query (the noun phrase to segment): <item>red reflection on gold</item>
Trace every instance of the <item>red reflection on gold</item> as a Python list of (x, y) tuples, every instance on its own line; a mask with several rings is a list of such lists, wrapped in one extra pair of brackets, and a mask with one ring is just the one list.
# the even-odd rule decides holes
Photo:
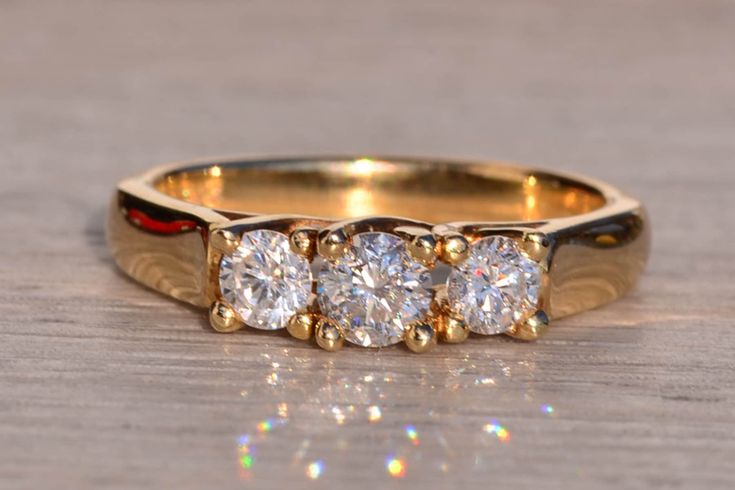
[(142, 211), (137, 209), (128, 209), (126, 214), (130, 222), (136, 226), (150, 232), (161, 234), (173, 234), (180, 233), (192, 230), (196, 228), (196, 222), (189, 220), (177, 220), (166, 222), (154, 219)]

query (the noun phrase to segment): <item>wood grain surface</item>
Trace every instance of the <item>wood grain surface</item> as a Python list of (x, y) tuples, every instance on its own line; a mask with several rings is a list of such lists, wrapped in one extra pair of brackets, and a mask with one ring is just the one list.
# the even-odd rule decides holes
[[(735, 488), (735, 230), (735, 3), (727, 0), (391, 1), (26, 1), (0, 0), (0, 487), (4, 489), (161, 488)], [(637, 291), (613, 305), (558, 322), (545, 339), (531, 345), (498, 338), (478, 338), (416, 357), (397, 347), (374, 352), (353, 348), (331, 355), (278, 334), (244, 332), (228, 336), (211, 332), (202, 313), (142, 288), (116, 271), (105, 248), (103, 226), (106, 203), (117, 180), (160, 162), (223, 154), (271, 155), (332, 152), (385, 153), (510, 159), (589, 175), (610, 182), (643, 199), (652, 215), (654, 244), (650, 265)]]

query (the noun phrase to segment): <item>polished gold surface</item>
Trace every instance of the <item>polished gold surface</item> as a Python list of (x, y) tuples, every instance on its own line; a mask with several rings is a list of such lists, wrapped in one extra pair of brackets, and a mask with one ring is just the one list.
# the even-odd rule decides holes
[(228, 305), (221, 301), (215, 301), (211, 306), (209, 312), (210, 323), (213, 329), (221, 333), (230, 333), (238, 330), (243, 327), (243, 323), (239, 319), (234, 310)]
[[(411, 256), (432, 268), (438, 259), (452, 266), (466, 259), (472, 241), (497, 233), (515, 238), (529, 257), (540, 263), (544, 272), (541, 299), (534, 317), (521, 319), (511, 332), (518, 338), (535, 339), (547, 326), (541, 318), (557, 318), (598, 306), (619, 297), (632, 287), (647, 261), (650, 236), (643, 206), (610, 186), (584, 178), (568, 176), (502, 163), (435, 161), (395, 158), (343, 158), (222, 161), (168, 166), (122, 182), (112, 203), (108, 224), (108, 241), (116, 261), (130, 276), (155, 289), (198, 306), (207, 306), (221, 300), (216, 279), (220, 257), (237, 246), (237, 237), (245, 231), (261, 228), (272, 229), (289, 235), (292, 249), (311, 260), (315, 253), (330, 261), (345, 253), (353, 236), (364, 231), (383, 231), (403, 236)], [(446, 342), (458, 342), (467, 337), (463, 325), (449, 330), (444, 323), (439, 334)], [(317, 329), (317, 343), (335, 347), (342, 342), (331, 328)], [(227, 330), (226, 315), (213, 318), (213, 324)]]
[(325, 230), (326, 232), (321, 235), (318, 240), (317, 248), (319, 255), (329, 260), (333, 260), (338, 258), (345, 254), (349, 246), (349, 237), (341, 230)]
[(305, 257), (309, 260), (312, 260), (316, 252), (318, 234), (318, 230), (315, 228), (300, 228), (292, 232), (289, 238), (291, 249), (295, 252)]
[(240, 243), (240, 239), (235, 234), (228, 230), (222, 229), (214, 230), (210, 235), (210, 245), (221, 254), (229, 254), (235, 251)]
[(340, 327), (335, 322), (321, 317), (317, 322), (315, 330), (315, 339), (318, 346), (327, 351), (332, 352), (340, 350), (344, 344), (344, 336)]
[(543, 335), (543, 334), (549, 326), (549, 319), (545, 312), (541, 310), (539, 310), (526, 320), (514, 326), (515, 327), (506, 334), (520, 340), (531, 341), (536, 340)]
[(446, 343), (459, 343), (463, 342), (468, 338), (470, 331), (468, 326), (461, 320), (445, 314), (444, 314), (437, 317), (438, 339)]
[(464, 261), (469, 254), (470, 249), (468, 240), (460, 234), (455, 232), (445, 234), (441, 238), (439, 244), (441, 259), (445, 262), (451, 265), (457, 265)]
[(409, 226), (397, 227), (393, 231), (407, 241), (406, 247), (408, 252), (414, 260), (430, 268), (434, 267), (437, 261), (438, 257), (439, 242), (432, 232), (425, 228)]
[(437, 334), (435, 329), (431, 322), (427, 321), (412, 324), (407, 329), (404, 335), (404, 341), (407, 347), (412, 351), (416, 353), (422, 353), (427, 352), (436, 346), (437, 342)]
[(521, 242), (521, 246), (524, 251), (529, 257), (538, 262), (547, 265), (546, 260), (548, 256), (550, 248), (550, 240), (544, 234), (531, 231), (524, 234)]
[(341, 219), (373, 215), (403, 216), (421, 221), (433, 222), (466, 221), (532, 221), (573, 216), (590, 212), (605, 206), (605, 198), (601, 192), (579, 181), (542, 172), (524, 171), (509, 165), (473, 163), (460, 165), (452, 162), (395, 158), (325, 158), (318, 161), (290, 160), (272, 160), (235, 166), (221, 165), (204, 165), (152, 175), (149, 181), (156, 190), (168, 196), (212, 209), (248, 214), (287, 214), (292, 213)]
[(291, 318), (287, 326), (287, 330), (290, 335), (301, 340), (309, 340), (312, 336), (314, 332), (315, 315), (311, 313), (298, 313)]

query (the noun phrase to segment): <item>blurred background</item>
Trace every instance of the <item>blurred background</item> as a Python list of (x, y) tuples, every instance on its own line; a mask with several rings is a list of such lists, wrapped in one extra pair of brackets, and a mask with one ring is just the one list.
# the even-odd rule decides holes
[[(37, 488), (50, 482), (59, 487), (268, 488), (348, 485), (352, 488), (531, 486), (550, 488), (732, 487), (734, 365), (732, 231), (717, 225), (732, 223), (735, 140), (735, 3), (730, 0), (327, 1), (24, 1), (0, 0), (0, 328), (0, 488)], [(615, 184), (646, 202), (655, 225), (651, 267), (638, 290), (620, 303), (560, 322), (547, 339), (533, 345), (479, 339), (418, 358), (398, 349), (328, 355), (279, 336), (214, 336), (199, 313), (145, 290), (116, 273), (105, 249), (103, 225), (107, 202), (117, 180), (163, 162), (222, 155), (294, 155), (311, 153), (395, 154), (503, 159), (581, 173)]]

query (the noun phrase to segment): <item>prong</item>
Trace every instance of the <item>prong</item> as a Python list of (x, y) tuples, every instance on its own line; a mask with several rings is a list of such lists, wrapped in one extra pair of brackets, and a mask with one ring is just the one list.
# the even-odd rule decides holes
[(539, 311), (522, 323), (515, 326), (509, 331), (505, 333), (514, 338), (527, 341), (533, 341), (538, 339), (548, 329), (549, 323), (548, 315), (544, 311), (540, 310)]
[(550, 240), (545, 234), (538, 232), (532, 232), (524, 234), (521, 245), (523, 250), (529, 258), (539, 263), (543, 262), (547, 259), (550, 249)]
[(301, 340), (309, 340), (314, 332), (314, 328), (315, 318), (314, 314), (307, 312), (301, 312), (303, 313), (298, 313), (291, 317), (287, 326), (287, 330), (291, 336)]
[(417, 322), (410, 325), (406, 330), (404, 334), (404, 341), (407, 347), (412, 351), (416, 353), (422, 353), (427, 352), (437, 345), (437, 337), (436, 330), (429, 319)]
[(442, 342), (449, 343), (459, 343), (463, 342), (468, 338), (470, 331), (468, 325), (462, 320), (445, 314), (437, 317), (438, 333), (439, 338)]
[(462, 235), (458, 233), (453, 233), (443, 236), (440, 242), (440, 256), (442, 260), (450, 265), (457, 265), (466, 260), (470, 252), (470, 246), (468, 240)]
[(428, 230), (420, 227), (408, 226), (404, 226), (395, 228), (394, 232), (403, 238), (407, 241), (407, 251), (412, 258), (426, 267), (434, 267), (438, 258), (438, 242), (434, 235)]
[(240, 321), (235, 312), (229, 305), (221, 301), (215, 301), (210, 307), (209, 313), (210, 323), (215, 331), (223, 333), (230, 333), (238, 330), (243, 327), (244, 324)]
[(235, 234), (228, 230), (224, 229), (216, 229), (210, 235), (210, 245), (223, 254), (231, 254), (239, 246), (240, 240)]
[(342, 348), (344, 343), (344, 336), (340, 327), (334, 322), (325, 318), (320, 318), (316, 324), (315, 335), (316, 343), (323, 349), (330, 352), (334, 352)]
[(343, 230), (339, 229), (337, 230), (327, 230), (321, 234), (320, 234), (317, 245), (317, 250), (319, 255), (329, 260), (336, 260), (347, 252), (350, 242), (349, 237)]
[(312, 260), (316, 252), (318, 235), (318, 230), (314, 228), (300, 228), (293, 231), (289, 236), (290, 247), (293, 252), (305, 257), (310, 261)]

